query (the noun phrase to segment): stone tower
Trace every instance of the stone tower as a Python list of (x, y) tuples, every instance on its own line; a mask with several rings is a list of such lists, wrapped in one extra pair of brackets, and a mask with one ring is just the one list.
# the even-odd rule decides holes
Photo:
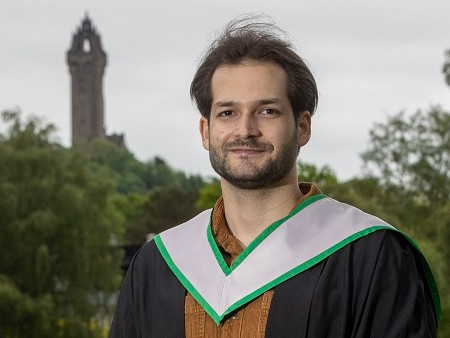
[(104, 71), (107, 61), (107, 56), (102, 48), (100, 36), (93, 27), (87, 13), (81, 25), (74, 34), (71, 47), (67, 53), (67, 61), (70, 69), (71, 77), (72, 105), (72, 143), (76, 143), (79, 141), (105, 137), (104, 118), (103, 95), (103, 77)]

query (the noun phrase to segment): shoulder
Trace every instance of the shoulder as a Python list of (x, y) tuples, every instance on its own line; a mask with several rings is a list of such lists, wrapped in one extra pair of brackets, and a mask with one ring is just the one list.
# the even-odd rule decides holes
[[(155, 290), (159, 290), (158, 293), (168, 289), (170, 284), (179, 289), (181, 285), (173, 274), (160, 252), (154, 240), (152, 240), (142, 246), (133, 259), (127, 272), (123, 286), (130, 288), (132, 294), (135, 301), (140, 303), (144, 294), (147, 297), (154, 297)], [(152, 289), (152, 293), (148, 291)]]
[[(357, 328), (359, 333), (354, 336), (369, 337), (387, 337), (402, 336), (401, 332), (408, 332), (415, 337), (427, 336), (425, 332), (435, 332), (437, 320), (439, 310), (434, 306), (437, 304), (433, 294), (434, 282), (427, 279), (426, 267), (422, 263), (419, 252), (402, 233), (394, 230), (378, 230), (350, 243), (332, 255), (325, 261), (319, 285), (323, 286), (322, 290), (339, 290), (338, 304), (344, 298), (350, 305), (353, 321), (359, 324), (352, 329)], [(411, 333), (417, 331), (422, 333), (415, 335)], [(376, 327), (369, 323), (377, 323)]]
[(375, 270), (384, 270), (390, 274), (397, 274), (401, 267), (419, 271), (422, 270), (421, 264), (416, 250), (404, 235), (395, 230), (381, 229), (370, 233), (351, 242), (327, 258), (327, 265), (331, 265), (340, 266), (344, 265), (352, 271), (354, 275), (372, 277)]
[(426, 285), (435, 282), (431, 280), (428, 280), (427, 276), (429, 268), (422, 254), (417, 247), (407, 236), (400, 232), (395, 230), (378, 230), (356, 241), (353, 245), (357, 258), (356, 259), (361, 271), (365, 271), (371, 274), (378, 274), (380, 277), (380, 283), (384, 284), (391, 279), (391, 283), (395, 280), (405, 282), (412, 281), (417, 281)]
[(153, 271), (156, 272), (160, 270), (160, 265), (164, 263), (164, 261), (158, 249), (154, 240), (151, 240), (143, 245), (138, 251), (135, 255), (130, 265), (129, 270), (130, 274), (136, 277), (142, 277), (146, 276)]
[(365, 282), (372, 283), (375, 273), (388, 279), (388, 276), (402, 280), (407, 276), (420, 280), (425, 279), (425, 266), (426, 262), (422, 262), (421, 253), (405, 235), (394, 229), (378, 229), (351, 242), (334, 254), (329, 257), (329, 261), (337, 265), (346, 264), (351, 264), (354, 276), (358, 279), (363, 278)]
[(351, 205), (327, 197), (323, 199), (318, 204), (316, 213), (320, 219), (331, 224), (336, 224), (343, 229), (351, 229), (357, 236), (349, 236), (348, 241), (348, 245), (344, 246), (344, 251), (351, 251), (355, 254), (365, 257), (372, 257), (376, 259), (382, 258), (386, 255), (391, 256), (407, 256), (415, 260), (417, 248), (402, 232), (397, 230), (395, 227), (374, 215), (365, 212)]
[(388, 254), (388, 253), (396, 255), (401, 254), (410, 255), (414, 256), (414, 251), (416, 250), (403, 234), (393, 229), (380, 229), (369, 234), (361, 238), (353, 243), (355, 250), (361, 251), (361, 254), (366, 254), (371, 255), (375, 253), (383, 253)]

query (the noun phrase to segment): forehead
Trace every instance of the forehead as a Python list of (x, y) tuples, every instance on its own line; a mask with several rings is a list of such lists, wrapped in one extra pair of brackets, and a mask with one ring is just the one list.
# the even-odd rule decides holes
[(223, 65), (217, 68), (213, 75), (211, 83), (213, 102), (224, 100), (241, 101), (258, 100), (269, 97), (274, 97), (287, 100), (287, 83), (288, 77), (286, 72), (283, 67), (275, 63), (269, 62), (258, 62), (248, 61), (234, 65)]

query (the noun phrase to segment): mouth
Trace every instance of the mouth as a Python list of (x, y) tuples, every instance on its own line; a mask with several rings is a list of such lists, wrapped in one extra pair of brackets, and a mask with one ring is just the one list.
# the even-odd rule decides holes
[(254, 148), (242, 147), (236, 147), (238, 148), (233, 148), (229, 149), (229, 153), (230, 152), (237, 155), (247, 155), (247, 156), (260, 154), (266, 151), (265, 150), (265, 149)]
[(265, 153), (273, 151), (273, 147), (269, 144), (264, 143), (260, 143), (253, 139), (244, 141), (242, 140), (236, 140), (224, 145), (223, 149), (224, 153), (230, 153), (234, 155), (242, 158), (247, 157), (259, 156)]

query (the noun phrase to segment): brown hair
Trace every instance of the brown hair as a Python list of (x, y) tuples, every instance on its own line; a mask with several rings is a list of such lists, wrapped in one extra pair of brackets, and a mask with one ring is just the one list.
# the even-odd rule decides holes
[(246, 16), (237, 18), (229, 23), (219, 37), (212, 42), (201, 61), (190, 87), (191, 97), (195, 102), (201, 114), (209, 120), (212, 102), (211, 79), (216, 69), (222, 65), (232, 65), (241, 63), (248, 60), (267, 62), (273, 62), (281, 66), (286, 70), (288, 77), (288, 95), (296, 120), (302, 111), (308, 110), (313, 115), (318, 101), (318, 93), (314, 77), (300, 56), (295, 53), (291, 43), (285, 38), (286, 34), (274, 24), (254, 21), (261, 18), (257, 16)]

